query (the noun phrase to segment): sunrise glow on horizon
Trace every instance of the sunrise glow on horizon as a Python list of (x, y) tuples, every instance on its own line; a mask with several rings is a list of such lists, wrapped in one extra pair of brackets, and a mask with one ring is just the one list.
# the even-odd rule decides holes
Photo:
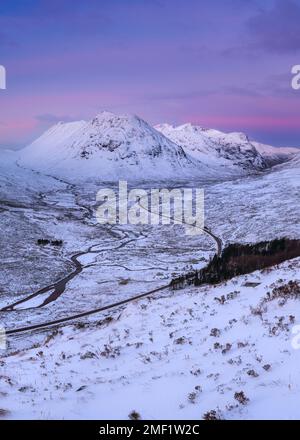
[(152, 0), (116, 0), (111, 2), (87, 1), (59, 1), (13, 0), (0, 5), (0, 65), (5, 66), (7, 73), (7, 90), (0, 90), (0, 147), (18, 149), (27, 144), (50, 126), (61, 120), (68, 121), (93, 118), (100, 110), (136, 114), (153, 124), (166, 122), (177, 125), (190, 122), (203, 126), (227, 131), (242, 131), (255, 140), (277, 146), (300, 146), (300, 92), (291, 88), (291, 67), (300, 63), (300, 40), (299, 36), (300, 0), (233, 0), (212, 2)]

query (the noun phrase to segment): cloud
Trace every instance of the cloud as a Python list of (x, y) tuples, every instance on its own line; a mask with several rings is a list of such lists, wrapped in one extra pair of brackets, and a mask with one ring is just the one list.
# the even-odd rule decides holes
[(262, 90), (260, 90), (257, 84), (251, 83), (253, 84), (247, 84), (243, 86), (229, 85), (230, 86), (225, 85), (217, 87), (211, 88), (206, 88), (201, 90), (177, 91), (173, 91), (157, 93), (149, 94), (147, 95), (147, 99), (155, 101), (184, 101), (197, 100), (200, 98), (205, 98), (222, 95), (227, 96), (237, 96), (248, 97), (253, 98), (258, 97), (263, 95)]
[(262, 50), (280, 54), (287, 53), (292, 53), (300, 51), (300, 34), (299, 30), (300, 18), (300, 4), (294, 0), (276, 0), (272, 8), (270, 9), (261, 9), (260, 12), (248, 19), (246, 24), (248, 31), (252, 38), (254, 43), (254, 47)]

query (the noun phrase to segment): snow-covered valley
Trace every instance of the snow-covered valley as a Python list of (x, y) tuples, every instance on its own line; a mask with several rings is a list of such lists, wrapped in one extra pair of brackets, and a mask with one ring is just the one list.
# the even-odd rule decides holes
[[(186, 124), (176, 128), (164, 124), (154, 128), (139, 118), (102, 113), (89, 122), (58, 124), (21, 152), (0, 152), (0, 218), (1, 250), (0, 295), (0, 323), (7, 331), (57, 320), (106, 306), (167, 285), (173, 277), (205, 266), (216, 251), (216, 242), (208, 233), (192, 236), (185, 235), (183, 225), (100, 225), (96, 218), (96, 193), (103, 185), (115, 189), (119, 179), (128, 179), (134, 187), (148, 189), (154, 186), (169, 189), (181, 187), (203, 188), (205, 193), (205, 226), (225, 244), (236, 242), (251, 243), (281, 237), (300, 238), (300, 169), (298, 149), (277, 149), (259, 144), (238, 133), (227, 134)], [(288, 294), (266, 301), (267, 293), (291, 282), (300, 283), (299, 258), (273, 268), (233, 279), (217, 286), (188, 287), (174, 291), (167, 288), (145, 298), (96, 314), (35, 331), (7, 335), (7, 349), (0, 352), (0, 407), (4, 418), (95, 418), (100, 419), (127, 418), (134, 409), (145, 419), (201, 419), (206, 417), (233, 418), (300, 418), (296, 402), (299, 391), (299, 351), (292, 347), (292, 327), (300, 323), (297, 305), (300, 290), (293, 284)], [(76, 260), (81, 269), (68, 278), (76, 270)], [(218, 301), (224, 295), (225, 303)]]

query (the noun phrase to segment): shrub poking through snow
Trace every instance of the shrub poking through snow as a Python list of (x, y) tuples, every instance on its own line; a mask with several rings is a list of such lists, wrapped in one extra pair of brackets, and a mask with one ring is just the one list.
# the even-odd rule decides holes
[(232, 346), (230, 343), (226, 343), (225, 347), (222, 349), (222, 354), (225, 354), (231, 350)]
[(61, 240), (52, 240), (51, 243), (52, 247), (53, 246), (61, 247), (63, 245), (63, 241)]
[(201, 374), (201, 370), (198, 368), (191, 370), (190, 373), (195, 376), (199, 376)]
[(248, 375), (255, 378), (259, 376), (259, 375), (255, 370), (251, 369), (252, 370), (248, 370), (247, 373)]
[(206, 420), (220, 420), (220, 416), (216, 410), (212, 410), (207, 412), (203, 415), (203, 419)]
[(194, 404), (196, 400), (197, 394), (196, 392), (191, 392), (190, 394), (189, 392), (188, 398), (189, 402)]
[(134, 410), (128, 415), (130, 416), (128, 416), (130, 420), (140, 420), (141, 418), (140, 414), (136, 411)]
[(41, 246), (45, 246), (49, 244), (50, 242), (50, 240), (46, 239), (38, 239), (37, 242), (38, 245)]
[(105, 344), (104, 346), (104, 350), (100, 352), (100, 355), (108, 359), (109, 358), (115, 358), (120, 355), (120, 348), (118, 347), (113, 347), (110, 345)]
[(295, 298), (299, 298), (300, 296), (300, 285), (298, 281), (292, 281), (292, 280), (288, 282), (288, 283), (278, 287), (275, 287), (272, 291), (272, 293), (268, 295), (265, 301), (270, 301), (281, 298), (284, 299)]
[(80, 358), (82, 360), (95, 358), (97, 357), (96, 354), (90, 351), (87, 351), (87, 352), (81, 355)]
[(38, 245), (41, 246), (45, 246), (49, 245), (49, 244), (53, 246), (60, 247), (63, 245), (63, 240), (59, 240), (55, 239), (56, 240), (42, 239), (38, 239), (37, 242)]
[(210, 336), (217, 337), (219, 337), (221, 333), (222, 332), (218, 329), (216, 328), (212, 328), (214, 329), (211, 329)]
[(119, 285), (127, 285), (130, 281), (129, 277), (128, 279), (123, 279), (119, 280)]
[(237, 400), (240, 404), (245, 405), (249, 402), (249, 399), (248, 399), (243, 391), (239, 391), (241, 392), (235, 392), (234, 396), (235, 400)]
[(174, 344), (181, 345), (185, 344), (187, 341), (185, 337), (181, 337), (177, 338), (174, 342)]

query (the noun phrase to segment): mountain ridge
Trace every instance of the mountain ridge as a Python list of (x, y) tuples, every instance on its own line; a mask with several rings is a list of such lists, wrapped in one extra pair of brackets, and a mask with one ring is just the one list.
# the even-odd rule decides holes
[(223, 178), (263, 171), (273, 164), (282, 162), (293, 154), (290, 150), (287, 156), (283, 150), (274, 152), (275, 148), (253, 142), (243, 133), (223, 133), (217, 130), (203, 128), (189, 123), (174, 127), (168, 124), (163, 124), (153, 127), (137, 115), (117, 115), (110, 112), (101, 112), (89, 121), (60, 122), (49, 129), (27, 147), (20, 151), (20, 164), (57, 176), (79, 178), (97, 178), (101, 180), (118, 180), (123, 178), (130, 180), (152, 180), (203, 178), (212, 178), (216, 176)]

